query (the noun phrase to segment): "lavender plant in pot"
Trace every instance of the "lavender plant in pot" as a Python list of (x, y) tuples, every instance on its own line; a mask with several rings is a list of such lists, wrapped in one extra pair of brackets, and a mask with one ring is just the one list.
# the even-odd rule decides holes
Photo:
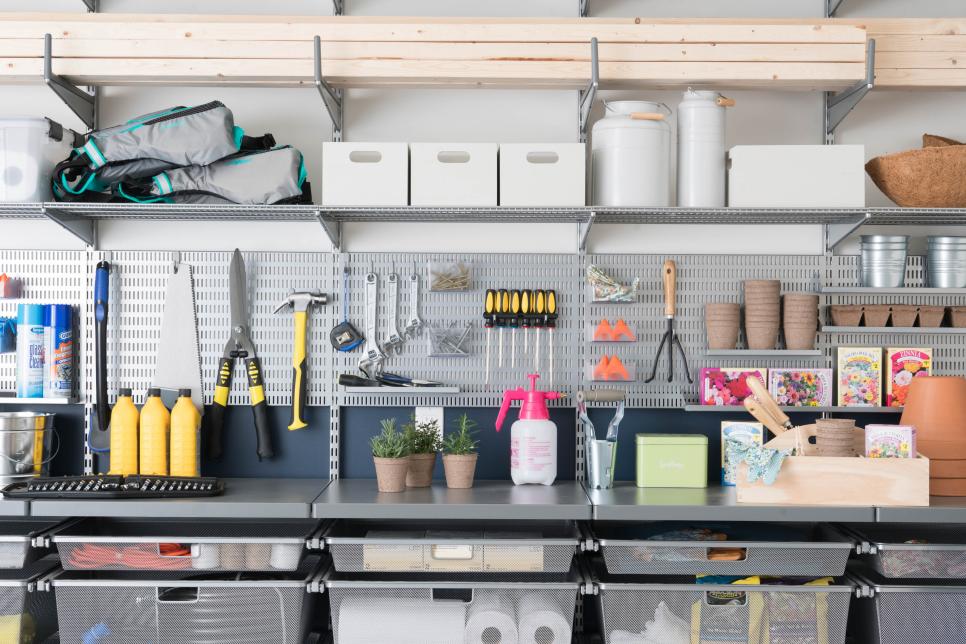
[(448, 488), (463, 489), (472, 488), (478, 456), (477, 449), (478, 442), (473, 439), (477, 423), (471, 419), (464, 413), (455, 420), (454, 424), (456, 429), (444, 437), (442, 444), (444, 471)]
[(406, 488), (406, 479), (409, 468), (410, 444), (403, 432), (396, 430), (396, 422), (394, 418), (380, 420), (381, 433), (370, 439), (370, 443), (376, 472), (378, 492), (403, 492)]
[(430, 487), (441, 441), (439, 423), (435, 420), (421, 422), (413, 418), (410, 423), (404, 426), (404, 433), (409, 444), (410, 452), (409, 468), (406, 479), (406, 487)]

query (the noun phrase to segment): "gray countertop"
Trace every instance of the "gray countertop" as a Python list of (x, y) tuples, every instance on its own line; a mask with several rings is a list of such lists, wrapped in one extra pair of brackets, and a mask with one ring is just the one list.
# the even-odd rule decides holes
[(310, 518), (311, 503), (330, 481), (321, 479), (274, 479), (224, 478), (225, 492), (222, 496), (175, 499), (136, 499), (74, 500), (68, 499), (32, 500), (30, 510), (31, 516), (90, 516), (113, 517), (248, 519), (289, 519)]
[(885, 523), (953, 523), (966, 524), (966, 497), (942, 497), (932, 496), (928, 507), (885, 507), (877, 508), (877, 521)]
[(378, 493), (375, 480), (342, 480), (332, 482), (313, 503), (313, 518), (415, 519), (445, 519), (574, 520), (590, 520), (592, 512), (587, 494), (580, 483), (569, 481), (559, 481), (552, 486), (525, 485), (516, 487), (511, 481), (476, 481), (474, 488), (463, 490), (448, 489), (441, 481), (428, 488), (413, 488), (401, 493)]
[(845, 521), (858, 523), (876, 521), (875, 507), (795, 506), (737, 504), (735, 496), (735, 488), (715, 486), (707, 488), (638, 488), (632, 483), (617, 483), (614, 488), (607, 490), (592, 490), (588, 492), (594, 506), (594, 519), (606, 521), (662, 521), (666, 520), (697, 521), (783, 521), (822, 522)]

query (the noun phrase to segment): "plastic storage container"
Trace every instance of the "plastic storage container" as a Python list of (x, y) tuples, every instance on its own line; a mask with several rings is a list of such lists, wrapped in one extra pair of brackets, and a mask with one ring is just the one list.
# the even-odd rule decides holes
[(499, 522), (475, 523), (471, 526), (452, 522), (414, 523), (395, 523), (340, 520), (328, 528), (324, 538), (336, 572), (429, 572), (489, 573), (565, 573), (569, 570), (581, 538), (574, 522), (522, 526), (515, 522)]
[(671, 204), (670, 173), (671, 158), (670, 153), (671, 129), (666, 117), (670, 115), (670, 109), (662, 103), (641, 101), (604, 102), (605, 114), (592, 128), (592, 201), (594, 205), (621, 207), (667, 207)]
[(329, 572), (324, 581), (330, 604), (334, 644), (371, 644), (399, 641), (398, 634), (405, 633), (408, 642), (424, 644), (451, 644), (463, 642), (518, 642), (532, 644), (571, 644), (576, 600), (584, 588), (584, 581), (573, 573), (548, 581), (532, 575), (505, 575), (500, 581), (488, 581), (477, 576), (458, 580), (426, 579), (411, 575), (392, 575), (392, 581), (381, 581), (365, 576)]
[(72, 148), (81, 143), (77, 134), (46, 118), (0, 118), (0, 202), (43, 202), (52, 200), (50, 184), (53, 169), (57, 163), (67, 158)]
[(684, 94), (677, 113), (678, 134), (677, 179), (677, 205), (681, 207), (706, 208), (720, 208), (726, 205), (725, 185), (726, 181), (725, 115), (726, 111), (721, 95), (713, 91), (696, 91), (689, 88)]
[(636, 449), (636, 483), (638, 487), (701, 488), (707, 486), (708, 438), (704, 435), (678, 434), (637, 434), (635, 439)]
[(494, 143), (412, 143), (410, 147), (411, 153), (411, 204), (415, 206), (496, 206), (498, 202), (497, 174), (498, 170), (498, 145)]
[(935, 525), (910, 527), (883, 525), (870, 525), (850, 529), (860, 543), (859, 547), (871, 567), (884, 578), (943, 579), (966, 579), (966, 534), (960, 526), (946, 525)]
[(864, 145), (746, 145), (732, 147), (729, 152), (728, 189), (728, 205), (732, 207), (834, 208), (841, 207), (865, 207)]
[(673, 534), (694, 528), (693, 523), (658, 522), (647, 524), (600, 523), (592, 529), (608, 573), (614, 575), (686, 575), (701, 574), (728, 575), (759, 575), (805, 577), (842, 576), (855, 542), (836, 529), (826, 525), (736, 524), (700, 523), (701, 528), (727, 535), (725, 541), (701, 540), (694, 534), (691, 539)]
[(155, 522), (130, 519), (103, 519), (89, 518), (54, 535), (52, 541), (57, 546), (64, 570), (87, 570), (110, 571), (128, 570), (184, 572), (194, 570), (223, 571), (292, 571), (298, 569), (307, 552), (306, 544), (320, 528), (315, 522), (295, 520), (274, 520), (270, 522), (178, 521)]
[(54, 594), (46, 589), (44, 578), (55, 572), (57, 567), (55, 557), (48, 557), (35, 562), (25, 569), (19, 570), (0, 571), (0, 642), (15, 644), (19, 642), (44, 642), (57, 631), (57, 618)]
[(323, 142), (322, 154), (323, 164), (321, 204), (335, 206), (404, 206), (409, 204), (409, 149), (406, 143)]
[(500, 206), (533, 207), (581, 207), (585, 205), (585, 164), (586, 152), (585, 145), (580, 143), (505, 143), (500, 145), (499, 158)]
[(56, 595), (61, 642), (96, 642), (100, 644), (130, 644), (136, 642), (149, 642), (161, 644), (212, 644), (219, 642), (242, 644), (302, 644), (310, 606), (307, 593), (320, 572), (319, 557), (311, 557), (296, 572), (254, 576), (226, 575), (180, 575), (138, 572), (90, 573), (66, 573), (51, 581)]

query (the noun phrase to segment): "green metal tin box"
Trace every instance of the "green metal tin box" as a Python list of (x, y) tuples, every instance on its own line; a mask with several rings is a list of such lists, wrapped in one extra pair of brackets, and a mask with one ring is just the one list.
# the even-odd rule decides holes
[(636, 434), (636, 486), (641, 487), (686, 488), (707, 488), (708, 438), (704, 435), (678, 434)]

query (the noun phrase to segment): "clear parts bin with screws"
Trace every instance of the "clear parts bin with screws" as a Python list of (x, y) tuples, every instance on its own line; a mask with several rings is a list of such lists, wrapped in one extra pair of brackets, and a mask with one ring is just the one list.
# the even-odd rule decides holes
[(467, 357), (471, 354), (468, 349), (469, 342), (474, 324), (469, 322), (462, 324), (454, 322), (446, 326), (437, 325), (428, 327), (428, 357)]
[(469, 289), (472, 280), (473, 270), (472, 261), (455, 261), (451, 262), (429, 261), (430, 290), (435, 292), (444, 291), (464, 291)]

